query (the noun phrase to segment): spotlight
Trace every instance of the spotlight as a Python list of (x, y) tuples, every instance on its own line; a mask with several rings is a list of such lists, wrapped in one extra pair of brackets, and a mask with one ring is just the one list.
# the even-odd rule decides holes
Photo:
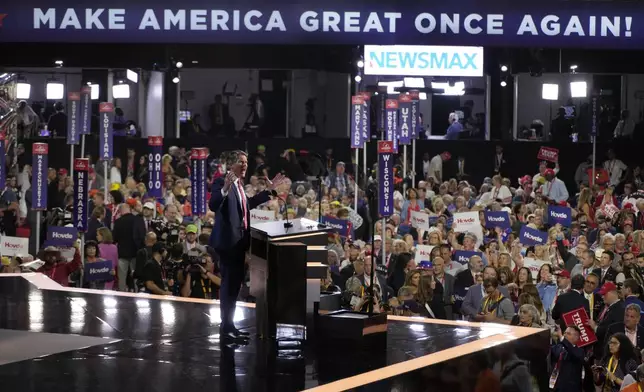
[(508, 71), (508, 67), (506, 65), (502, 65), (501, 67), (501, 71), (503, 72), (507, 72)]
[(587, 82), (583, 81), (579, 82), (570, 82), (571, 96), (571, 98), (586, 98), (587, 96)]
[(134, 83), (138, 83), (138, 73), (129, 69), (127, 69), (126, 72), (126, 78), (132, 82)]
[(172, 81), (174, 84), (178, 84), (180, 80), (179, 76), (174, 76), (176, 77), (173, 77)]
[(46, 96), (48, 100), (58, 100), (63, 99), (64, 95), (64, 85), (61, 83), (54, 80), (47, 81), (46, 90)]
[(63, 61), (61, 60), (55, 60), (54, 63), (57, 67), (62, 67), (63, 65)]
[(500, 84), (501, 86), (502, 87), (506, 87), (507, 85), (507, 83), (504, 79), (503, 82), (502, 80)]
[(571, 65), (570, 68), (571, 71), (576, 71), (578, 67), (578, 65)]
[(112, 90), (113, 98), (116, 99), (125, 99), (130, 98), (130, 86), (127, 84), (118, 84), (112, 86)]
[(30, 95), (31, 85), (25, 81), (21, 82), (16, 83), (16, 99), (29, 99)]
[(90, 84), (90, 82), (87, 83), (91, 85), (90, 86), (91, 90), (90, 95), (91, 100), (98, 100), (99, 98), (100, 86), (97, 84)]
[(354, 79), (356, 83), (360, 83), (362, 79), (363, 78), (359, 75), (356, 75)]
[(542, 86), (542, 99), (547, 100), (558, 100), (558, 96), (559, 86), (558, 84), (544, 83)]
[(364, 66), (364, 62), (363, 60), (359, 60), (357, 63), (357, 65), (359, 68), (363, 68)]
[(177, 61), (175, 65), (177, 69), (178, 68), (179, 69), (183, 67), (183, 63), (181, 61)]

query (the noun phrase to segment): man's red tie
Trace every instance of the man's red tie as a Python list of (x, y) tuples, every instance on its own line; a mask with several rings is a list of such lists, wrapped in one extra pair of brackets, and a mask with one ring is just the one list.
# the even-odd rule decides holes
[(243, 187), (242, 186), (241, 181), (238, 181), (238, 188), (240, 195), (240, 200), (242, 205), (243, 221), (244, 229), (248, 229), (247, 218), (247, 210), (246, 212), (247, 207), (246, 202), (246, 198)]

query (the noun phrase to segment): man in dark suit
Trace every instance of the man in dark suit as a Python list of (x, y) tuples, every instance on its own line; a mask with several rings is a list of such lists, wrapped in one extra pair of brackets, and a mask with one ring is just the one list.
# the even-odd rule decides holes
[(578, 327), (572, 326), (566, 329), (564, 335), (558, 326), (556, 333), (559, 343), (551, 347), (551, 359), (554, 366), (552, 377), (555, 379), (553, 391), (557, 392), (582, 391), (582, 372), (584, 361), (584, 350), (576, 346), (578, 342), (581, 333)]
[(639, 325), (641, 308), (636, 304), (628, 304), (625, 309), (623, 321), (610, 325), (603, 340), (608, 343), (608, 339), (616, 333), (624, 333), (634, 344), (638, 352), (644, 347), (644, 327)]
[(595, 292), (595, 291), (599, 285), (599, 277), (593, 273), (589, 273), (586, 277), (583, 292), (584, 297), (585, 297), (589, 304), (590, 312), (588, 316), (592, 320), (597, 320), (604, 306), (603, 300), (602, 296)]
[(602, 254), (600, 258), (600, 267), (592, 271), (600, 278), (600, 285), (604, 285), (607, 281), (614, 282), (616, 278), (618, 273), (612, 266), (614, 258), (614, 253), (606, 249)]
[(553, 319), (557, 322), (562, 330), (565, 330), (566, 326), (564, 321), (562, 315), (574, 310), (581, 308), (585, 309), (587, 314), (590, 314), (589, 304), (588, 302), (582, 293), (584, 286), (585, 278), (581, 275), (577, 275), (572, 278), (571, 285), (571, 290), (558, 296), (554, 307), (551, 314)]
[(604, 303), (604, 307), (599, 315), (597, 320), (589, 320), (587, 324), (594, 329), (598, 340), (594, 347), (595, 347), (595, 358), (601, 358), (606, 342), (604, 338), (607, 334), (608, 328), (613, 324), (622, 322), (624, 318), (624, 314), (625, 306), (623, 301), (619, 298), (617, 286), (614, 282), (606, 281), (599, 291), (599, 294), (603, 296)]
[(259, 205), (270, 200), (271, 195), (275, 195), (274, 187), (278, 186), (284, 181), (284, 177), (279, 173), (272, 182), (267, 180), (268, 190), (261, 192), (250, 198), (245, 196), (242, 180), (246, 175), (248, 164), (248, 158), (246, 153), (242, 151), (234, 151), (228, 155), (227, 164), (228, 172), (225, 177), (221, 177), (213, 182), (209, 207), (215, 214), (215, 225), (210, 238), (210, 244), (216, 251), (219, 256), (222, 281), (220, 292), (222, 322), (220, 329), (222, 337), (230, 339), (241, 338), (249, 334), (239, 331), (233, 324), (235, 305), (240, 289), (245, 277), (245, 253), (250, 245), (250, 211)]

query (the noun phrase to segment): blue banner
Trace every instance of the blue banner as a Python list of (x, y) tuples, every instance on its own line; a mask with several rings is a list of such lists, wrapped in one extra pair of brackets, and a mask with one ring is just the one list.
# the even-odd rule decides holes
[(327, 216), (322, 216), (322, 223), (330, 227), (334, 232), (338, 233), (342, 237), (354, 239), (355, 238), (352, 225), (350, 221), (331, 217)]
[(571, 209), (572, 208), (568, 207), (549, 205), (547, 210), (548, 216), (548, 224), (552, 226), (556, 225), (558, 223), (565, 227), (570, 227), (572, 223), (572, 214)]
[(111, 160), (113, 157), (113, 126), (112, 128), (114, 113), (114, 107), (113, 103), (103, 102), (99, 104), (99, 111), (100, 115), (99, 122), (100, 127), (99, 138), (99, 159), (104, 160)]
[(111, 261), (100, 261), (96, 262), (90, 263), (85, 264), (84, 273), (84, 279), (87, 281), (110, 281), (114, 280), (114, 275), (112, 275), (113, 266)]
[(485, 227), (489, 229), (493, 229), (497, 227), (504, 229), (511, 229), (511, 223), (509, 215), (506, 211), (500, 211), (496, 212), (490, 211), (485, 211)]
[(81, 158), (74, 159), (74, 192), (73, 215), (73, 224), (76, 229), (81, 232), (87, 231), (87, 222), (88, 216), (92, 211), (88, 211), (89, 205), (88, 199), (89, 177), (89, 159)]
[(364, 101), (362, 95), (352, 96), (351, 115), (351, 148), (362, 148), (364, 141), (362, 137), (363, 127), (363, 105)]
[(78, 232), (75, 227), (70, 227), (48, 226), (46, 241), (46, 246), (67, 247), (73, 247), (75, 242), (78, 237)]
[(162, 164), (163, 146), (163, 137), (159, 136), (149, 136), (148, 139), (149, 152), (148, 161), (148, 171), (149, 175), (148, 182), (148, 192), (149, 196), (158, 199), (163, 196), (162, 183), (162, 172), (161, 168)]
[(394, 200), (393, 196), (394, 190), (394, 182), (393, 167), (394, 165), (393, 142), (389, 141), (379, 141), (378, 144), (379, 168), (378, 176), (379, 192), (378, 196), (379, 204), (379, 214), (383, 217), (388, 217), (394, 214)]
[(371, 133), (370, 110), (370, 105), (371, 93), (367, 92), (363, 92), (362, 95), (363, 101), (362, 120), (363, 118), (362, 125), (363, 130), (362, 134), (362, 138), (365, 143), (369, 141), (371, 137)]
[(281, 0), (276, 2), (224, 2), (210, 3), (194, 0), (183, 1), (179, 6), (170, 0), (143, 3), (123, 0), (101, 0), (81, 4), (67, 0), (53, 3), (31, 0), (17, 2), (3, 2), (2, 7), (2, 30), (0, 41), (7, 42), (169, 43), (236, 44), (341, 44), (345, 45), (368, 44), (386, 45), (397, 44), (428, 44), (453, 45), (615, 49), (644, 49), (644, 13), (640, 3), (623, 1), (601, 2), (560, 1), (522, 2), (459, 0), (455, 2), (374, 2), (363, 0), (348, 2), (333, 0), (320, 3)]
[(92, 114), (91, 97), (91, 86), (83, 86), (81, 89), (80, 127), (80, 134), (83, 135), (90, 134), (91, 130), (91, 118)]
[(407, 145), (411, 143), (411, 107), (412, 97), (407, 94), (401, 94), (399, 98), (399, 113), (400, 119), (399, 123), (400, 145)]
[(410, 108), (411, 114), (410, 126), (411, 138), (413, 139), (417, 139), (419, 135), (419, 128), (420, 121), (419, 116), (420, 112), (419, 103), (419, 91), (410, 91), (409, 94), (412, 100)]
[(520, 232), (519, 239), (520, 243), (524, 245), (544, 245), (548, 243), (548, 233), (544, 232), (534, 229), (527, 227), (529, 226), (523, 225)]
[(69, 92), (68, 95), (67, 118), (67, 144), (75, 145), (79, 143), (79, 120), (80, 116), (81, 94), (78, 92)]
[(467, 265), (472, 256), (477, 256), (482, 257), (482, 253), (480, 252), (471, 251), (459, 250), (455, 250), (453, 256), (453, 260), (460, 263), (460, 264)]
[(191, 208), (193, 216), (199, 216), (207, 213), (206, 201), (207, 189), (207, 177), (206, 164), (208, 153), (207, 148), (193, 148), (191, 154), (191, 181), (192, 187)]
[(386, 99), (386, 140), (393, 142), (392, 144), (393, 148), (392, 152), (397, 154), (398, 150), (398, 140), (399, 136), (398, 127), (398, 101), (394, 99)]
[(48, 182), (47, 178), (48, 170), (48, 144), (44, 143), (33, 143), (32, 148), (32, 210), (47, 210), (47, 202)]

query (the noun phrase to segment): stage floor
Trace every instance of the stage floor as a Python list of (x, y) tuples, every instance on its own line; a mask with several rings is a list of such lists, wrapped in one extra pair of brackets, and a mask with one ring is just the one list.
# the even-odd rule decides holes
[[(389, 316), (387, 348), (385, 353), (358, 357), (341, 349), (322, 354), (312, 346), (300, 350), (296, 344), (276, 356), (272, 346), (252, 338), (248, 346), (230, 348), (220, 345), (219, 334), (220, 313), (216, 301), (176, 299), (147, 295), (63, 288), (40, 274), (0, 275), (0, 337), (0, 378), (3, 392), (22, 391), (115, 391), (119, 392), (166, 391), (170, 392), (207, 391), (275, 391), (284, 392), (311, 389), (318, 391), (342, 391), (364, 386), (366, 390), (390, 390), (400, 377), (514, 341), (530, 341), (530, 346), (537, 347), (547, 341), (547, 331), (497, 325), (442, 321)], [(252, 303), (237, 307), (236, 325), (252, 333), (255, 321)], [(298, 337), (302, 332), (291, 328), (281, 328), (281, 338)], [(424, 388), (410, 390), (438, 390)]]

